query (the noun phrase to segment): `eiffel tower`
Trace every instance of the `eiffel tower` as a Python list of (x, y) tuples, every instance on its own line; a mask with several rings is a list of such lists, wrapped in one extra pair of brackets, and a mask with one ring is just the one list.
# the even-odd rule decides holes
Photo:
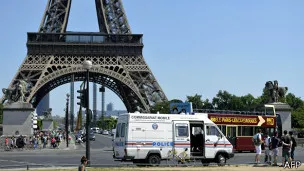
[[(86, 70), (81, 66), (86, 59), (92, 61), (93, 66), (90, 70), (90, 82), (97, 83), (103, 85), (116, 93), (123, 102), (129, 112), (141, 111), (142, 112), (149, 112), (151, 107), (157, 102), (168, 100), (144, 59), (142, 52), (143, 49), (142, 34), (132, 34), (121, 0), (95, 0), (99, 28), (100, 32), (93, 33), (79, 32), (66, 32), (71, 4), (72, 0), (48, 0), (47, 6), (38, 32), (31, 32), (27, 34), (27, 55), (25, 59), (8, 87), (12, 88), (17, 84), (19, 80), (26, 80), (31, 86), (30, 91), (26, 94), (25, 101), (36, 107), (43, 97), (58, 86), (71, 82), (71, 76), (74, 75), (74, 81), (84, 81)], [(5, 99), (2, 96), (2, 104)]]

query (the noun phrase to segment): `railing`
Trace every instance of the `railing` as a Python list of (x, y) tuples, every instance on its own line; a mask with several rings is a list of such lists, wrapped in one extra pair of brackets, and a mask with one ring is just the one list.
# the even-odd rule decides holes
[(258, 115), (273, 116), (273, 113), (258, 112), (248, 111), (238, 111), (228, 110), (224, 110), (208, 109), (193, 109), (193, 112), (198, 113), (209, 113), (226, 114), (231, 114), (248, 115)]
[(79, 44), (83, 43), (88, 44), (115, 44), (119, 43), (134, 44), (142, 44), (142, 39), (143, 35), (141, 34), (109, 34), (95, 33), (73, 32), (70, 32), (66, 33), (28, 33), (28, 38), (27, 42), (28, 44), (41, 43), (60, 43)]

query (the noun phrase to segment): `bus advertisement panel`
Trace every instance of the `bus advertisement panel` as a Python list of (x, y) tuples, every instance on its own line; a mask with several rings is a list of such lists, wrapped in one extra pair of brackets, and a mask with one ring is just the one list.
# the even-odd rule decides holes
[(257, 133), (258, 128), (261, 128), (263, 133), (267, 132), (271, 137), (276, 129), (276, 116), (274, 115), (267, 116), (263, 115), (250, 115), (230, 114), (226, 114), (208, 113), (208, 118), (218, 125), (218, 126), (225, 135), (234, 146), (234, 150), (239, 151), (254, 151), (255, 149), (252, 140), (253, 135)]

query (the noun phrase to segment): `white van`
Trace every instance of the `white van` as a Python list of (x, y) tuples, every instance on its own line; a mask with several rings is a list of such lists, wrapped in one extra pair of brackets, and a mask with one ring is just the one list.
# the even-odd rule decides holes
[(185, 114), (151, 114), (129, 113), (127, 114), (121, 114), (118, 119), (116, 130), (116, 133), (113, 144), (114, 153), (113, 157), (116, 159), (125, 160), (131, 160), (135, 163), (147, 163), (153, 165), (158, 165), (163, 160), (169, 159), (173, 153), (176, 156), (183, 155), (186, 160), (201, 160), (203, 164), (207, 165), (211, 162), (215, 162), (219, 165), (224, 165), (227, 159), (231, 158), (234, 156), (232, 144), (227, 139), (217, 126), (208, 118), (207, 114), (183, 115)]

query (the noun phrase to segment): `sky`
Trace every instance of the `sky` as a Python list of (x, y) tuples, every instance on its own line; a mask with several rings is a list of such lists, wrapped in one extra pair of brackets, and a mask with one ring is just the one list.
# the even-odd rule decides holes
[[(304, 83), (303, 75), (304, 71), (304, 21), (304, 1), (300, 0), (287, 1), (279, 0), (256, 1), (250, 0), (198, 0), (194, 1), (158, 0), (122, 0), (132, 32), (133, 34), (144, 34), (143, 41), (144, 45), (143, 56), (164, 92), (169, 100), (174, 99), (186, 100), (188, 95), (202, 94), (202, 99), (213, 99), (219, 90), (225, 90), (234, 95), (241, 96), (251, 93), (254, 97), (260, 96), (266, 82), (278, 80), (280, 86), (287, 86), (289, 92), (303, 99), (304, 95), (303, 87)], [(48, 0), (10, 0), (2, 2), (0, 9), (1, 22), (0, 33), (1, 40), (0, 45), (1, 57), (0, 68), (0, 88), (7, 88), (26, 56), (27, 52), (26, 46), (27, 32), (37, 32)], [(94, 0), (73, 0), (67, 30), (71, 31), (98, 32), (98, 25)], [(51, 101), (52, 115), (63, 115), (65, 106), (65, 94), (69, 92), (70, 84), (65, 84), (51, 91)], [(112, 102), (115, 109), (125, 109), (124, 103), (113, 93), (106, 88), (106, 104)], [(101, 98), (99, 93), (97, 99), (97, 109), (101, 109)], [(77, 93), (75, 93), (75, 103), (77, 102)], [(75, 104), (75, 112), (78, 106)], [(79, 83), (74, 86), (78, 87)]]

